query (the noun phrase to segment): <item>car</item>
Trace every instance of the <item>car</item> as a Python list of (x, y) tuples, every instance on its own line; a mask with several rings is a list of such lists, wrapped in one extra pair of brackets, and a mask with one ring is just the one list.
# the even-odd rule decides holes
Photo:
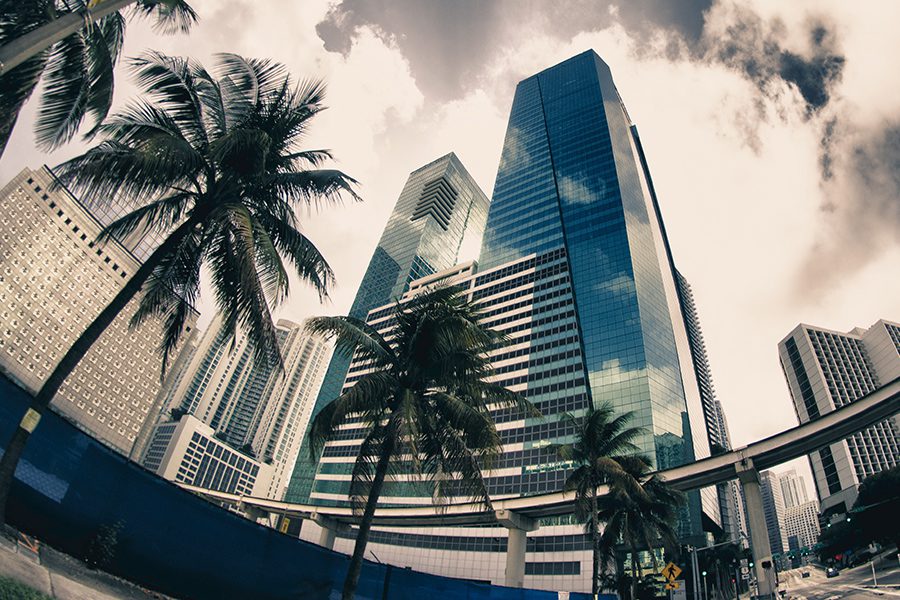
[(811, 575), (809, 571), (802, 571), (801, 573), (801, 577), (804, 578), (809, 578)]
[(835, 567), (831, 566), (827, 568), (826, 573), (826, 577), (829, 578), (835, 577), (839, 575), (839, 570)]

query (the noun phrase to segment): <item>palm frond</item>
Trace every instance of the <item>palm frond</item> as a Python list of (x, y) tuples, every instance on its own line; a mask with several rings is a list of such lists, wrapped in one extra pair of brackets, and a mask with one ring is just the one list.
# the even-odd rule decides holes
[(112, 238), (123, 239), (139, 230), (145, 232), (153, 228), (166, 230), (170, 229), (182, 220), (190, 206), (190, 202), (193, 198), (193, 194), (186, 192), (181, 192), (165, 197), (138, 208), (107, 225), (99, 234), (98, 241), (107, 241)]
[(91, 139), (107, 116), (112, 105), (114, 89), (114, 70), (120, 56), (124, 40), (125, 21), (120, 13), (114, 13), (104, 18), (94, 27), (84, 29), (83, 34), (86, 40), (86, 47), (89, 81), (87, 106), (85, 111), (93, 118), (94, 127), (84, 135), (84, 139)]
[[(325, 258), (314, 244), (288, 221), (282, 219), (268, 211), (256, 212), (256, 217), (271, 239), (276, 248), (287, 257), (300, 279), (310, 284), (322, 300), (328, 297), (328, 290), (334, 285), (334, 273)], [(290, 218), (293, 222), (293, 216), (291, 212)]]
[(197, 22), (198, 15), (185, 0), (138, 0), (134, 6), (134, 13), (138, 16), (152, 19), (152, 27), (163, 34), (181, 33), (188, 33), (193, 24)]
[(395, 351), (380, 333), (365, 322), (355, 318), (339, 316), (340, 317), (316, 317), (307, 320), (305, 327), (307, 333), (336, 341), (336, 351), (349, 355), (355, 353), (361, 358), (371, 360), (378, 364), (386, 365), (396, 361)]
[(221, 53), (216, 55), (217, 63), (217, 71), (221, 77), (229, 79), (236, 85), (238, 90), (248, 99), (251, 104), (258, 104), (263, 98), (280, 89), (284, 86), (287, 73), (286, 67), (280, 63), (266, 59), (250, 59), (231, 53)]
[(146, 51), (143, 55), (129, 60), (129, 66), (136, 81), (146, 95), (152, 99), (157, 107), (163, 110), (173, 122), (177, 123), (184, 138), (197, 148), (205, 148), (209, 141), (203, 122), (202, 107), (197, 82), (194, 77), (199, 65), (189, 59), (168, 56), (154, 51)]
[(311, 455), (315, 458), (322, 447), (339, 427), (351, 416), (359, 415), (364, 422), (373, 426), (378, 425), (389, 409), (388, 402), (397, 386), (397, 380), (385, 372), (376, 372), (365, 375), (349, 390), (323, 407), (312, 420), (308, 434), (310, 442)]
[(79, 34), (73, 34), (63, 39), (54, 46), (43, 78), (44, 86), (35, 123), (35, 133), (38, 147), (46, 151), (53, 150), (73, 137), (86, 113), (88, 106), (91, 79), (86, 61), (85, 38)]
[(238, 205), (219, 206), (209, 218), (210, 223), (204, 250), (218, 307), (222, 315), (225, 330), (233, 340), (239, 326), (247, 336), (257, 364), (281, 369), (283, 366), (264, 285), (256, 268), (256, 253), (251, 221), (245, 207)]
[(317, 205), (324, 200), (330, 203), (340, 202), (344, 194), (348, 194), (354, 201), (362, 201), (353, 188), (358, 182), (340, 171), (331, 169), (318, 169), (318, 170), (284, 173), (279, 173), (273, 177), (273, 186), (276, 193), (292, 202), (313, 203)]

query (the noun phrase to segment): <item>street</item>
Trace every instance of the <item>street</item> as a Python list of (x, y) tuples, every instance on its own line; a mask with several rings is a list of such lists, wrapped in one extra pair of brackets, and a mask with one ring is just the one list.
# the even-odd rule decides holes
[[(854, 568), (842, 570), (837, 577), (827, 578), (824, 569), (810, 565), (781, 574), (779, 589), (786, 591), (785, 598), (791, 600), (888, 600), (895, 597), (900, 599), (900, 569), (895, 561), (892, 563), (879, 561), (876, 573), (879, 587), (873, 588), (872, 568), (869, 563)], [(811, 575), (807, 578), (802, 578), (802, 571), (808, 571)]]

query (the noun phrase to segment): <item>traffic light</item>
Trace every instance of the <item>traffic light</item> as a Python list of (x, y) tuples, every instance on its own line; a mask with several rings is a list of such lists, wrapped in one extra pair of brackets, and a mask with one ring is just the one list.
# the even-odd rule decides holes
[(754, 562), (750, 561), (749, 563), (749, 567), (752, 568), (754, 567)]
[(705, 577), (707, 576), (707, 571), (704, 570), (702, 573), (702, 576)]

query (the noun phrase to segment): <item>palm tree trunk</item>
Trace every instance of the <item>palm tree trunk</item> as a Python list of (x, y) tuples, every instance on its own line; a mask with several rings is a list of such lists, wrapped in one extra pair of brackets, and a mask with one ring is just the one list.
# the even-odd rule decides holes
[(592, 594), (593, 600), (597, 600), (599, 592), (600, 554), (600, 538), (599, 527), (597, 522), (598, 508), (596, 494), (596, 488), (594, 487), (591, 494), (591, 508), (592, 512), (591, 519), (591, 531), (593, 547), (592, 586)]
[(638, 551), (633, 542), (630, 546), (632, 555), (631, 568), (632, 575), (631, 582), (631, 600), (637, 600), (636, 594), (637, 586), (637, 571), (640, 559)]
[(32, 401), (6, 448), (0, 462), (0, 516), (6, 524), (6, 509), (9, 494), (16, 468), (29, 438), (44, 412), (62, 385), (92, 346), (111, 323), (140, 290), (143, 284), (163, 257), (179, 245), (185, 236), (193, 230), (200, 218), (196, 215), (183, 224), (168, 237), (141, 266), (134, 275), (79, 337), (61, 359)]
[(362, 519), (361, 519), (354, 549), (342, 591), (342, 600), (353, 600), (357, 588), (375, 509), (377, 505), (393, 452), (393, 435), (388, 435), (377, 465), (373, 481), (369, 491)]
[(69, 13), (57, 18), (43, 26), (19, 37), (0, 48), (0, 75), (3, 75), (29, 58), (50, 47), (57, 42), (78, 31), (86, 25), (86, 18), (96, 21), (133, 3), (135, 0), (104, 0), (89, 12), (79, 12)]

